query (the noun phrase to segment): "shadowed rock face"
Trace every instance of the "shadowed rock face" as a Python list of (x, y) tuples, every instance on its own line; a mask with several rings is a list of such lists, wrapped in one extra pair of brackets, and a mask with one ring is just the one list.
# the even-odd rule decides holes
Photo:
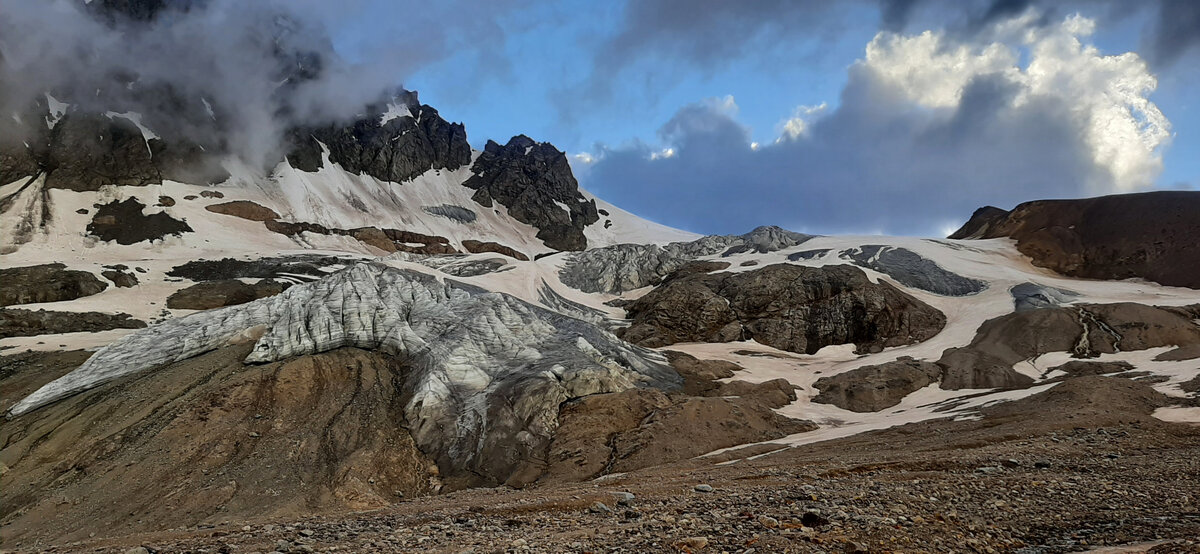
[(202, 183), (223, 181), (228, 175), (220, 166), (216, 158), (208, 155), (200, 146), (182, 137), (169, 142), (161, 138), (146, 138), (136, 124), (124, 117), (78, 111), (74, 107), (57, 119), (52, 129), (43, 124), (51, 114), (44, 97), (36, 100), (17, 126), (23, 140), (10, 141), (0, 140), (0, 181), (7, 183), (22, 177), (45, 174), (45, 187), (81, 191), (95, 191), (106, 185), (142, 186), (161, 183), (164, 179), (181, 180)]
[(506, 207), (508, 212), (514, 219), (533, 226), (539, 230), (537, 236), (546, 246), (559, 250), (584, 250), (588, 245), (583, 228), (598, 221), (599, 217), (594, 200), (585, 200), (571, 171), (565, 154), (548, 143), (539, 143), (523, 135), (518, 135), (502, 146), (489, 140), (483, 151), (472, 166), (472, 175), (463, 185), (477, 191), (472, 198), (481, 205), (489, 208), (496, 202)]
[(338, 164), (351, 173), (363, 173), (384, 181), (403, 183), (433, 169), (455, 170), (470, 163), (471, 151), (463, 124), (446, 122), (431, 106), (420, 104), (416, 92), (407, 91), (400, 94), (393, 102), (409, 113), (383, 122), (388, 105), (369, 106), (367, 112), (376, 115), (344, 125), (297, 129), (292, 131), (292, 149), (287, 155), (288, 162), (298, 170), (313, 172), (323, 167), (321, 143), (328, 149), (330, 161)]
[(859, 352), (874, 352), (888, 346), (897, 346), (926, 340), (941, 330), (946, 322), (945, 316), (935, 309), (885, 283), (871, 283), (860, 269), (849, 266), (804, 267), (787, 264), (779, 264), (741, 273), (692, 274), (669, 281), (629, 305), (626, 310), (633, 323), (622, 335), (624, 339), (637, 344), (656, 347), (682, 342), (724, 342), (750, 339), (784, 350), (810, 354), (827, 345), (853, 343)]
[(0, 306), (70, 300), (99, 293), (107, 288), (107, 284), (89, 272), (76, 270), (67, 270), (65, 264), (55, 263), (42, 265), (0, 269)]
[(115, 241), (119, 244), (128, 245), (139, 242), (160, 239), (168, 235), (180, 235), (185, 232), (192, 232), (191, 227), (185, 222), (177, 220), (163, 211), (147, 215), (143, 214), (144, 205), (133, 197), (120, 202), (114, 201), (100, 206), (87, 229), (88, 234), (95, 236), (104, 241)]
[(979, 209), (967, 223), (949, 238), (988, 238), (1007, 237), (1016, 240), (1018, 250), (1031, 258), (1034, 264), (1070, 276), (1101, 279), (1145, 278), (1166, 285), (1200, 288), (1200, 243), (1194, 239), (1200, 235), (1200, 192), (1160, 191), (1074, 200), (1049, 200), (1024, 203), (1008, 212), (991, 207)]

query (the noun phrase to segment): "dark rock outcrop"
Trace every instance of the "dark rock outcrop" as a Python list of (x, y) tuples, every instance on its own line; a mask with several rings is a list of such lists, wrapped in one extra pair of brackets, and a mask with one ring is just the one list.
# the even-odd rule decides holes
[(546, 246), (559, 250), (583, 250), (588, 246), (583, 228), (598, 221), (599, 216), (594, 200), (585, 200), (580, 192), (565, 155), (549, 143), (540, 143), (520, 134), (503, 146), (490, 140), (472, 166), (473, 175), (462, 184), (477, 191), (472, 198), (481, 205), (491, 207), (495, 201), (506, 207), (509, 215), (519, 221), (533, 226), (539, 230), (537, 236)]
[(139, 281), (133, 273), (126, 271), (127, 267), (121, 266), (105, 270), (101, 272), (102, 276), (111, 281), (119, 288), (130, 288), (138, 285)]
[(876, 365), (865, 366), (829, 377), (819, 378), (813, 386), (821, 391), (812, 401), (831, 404), (855, 412), (876, 412), (899, 404), (905, 396), (936, 382), (941, 378), (942, 368), (936, 363), (918, 360), (908, 357), (902, 357), (894, 361)]
[(184, 278), (196, 281), (208, 281), (247, 278), (267, 278), (280, 277), (285, 274), (292, 276), (307, 276), (314, 280), (329, 274), (354, 260), (332, 256), (308, 255), (291, 256), (270, 257), (253, 260), (240, 260), (232, 258), (225, 258), (218, 260), (194, 260), (175, 267), (166, 273), (168, 277)]
[(65, 265), (60, 263), (0, 269), (0, 306), (73, 300), (79, 298), (96, 294), (106, 289), (108, 285), (91, 273), (78, 270), (67, 270)]
[(471, 253), (497, 253), (505, 255), (521, 261), (528, 261), (529, 259), (526, 255), (511, 248), (496, 242), (471, 240), (472, 239), (462, 240), (462, 245), (464, 249)]
[(204, 310), (242, 304), (281, 293), (291, 284), (266, 279), (254, 284), (249, 284), (233, 279), (202, 282), (180, 290), (170, 295), (165, 302), (168, 309)]
[(50, 141), (42, 163), (47, 168), (46, 187), (83, 191), (94, 191), (105, 185), (128, 185), (139, 186), (160, 183), (162, 178), (147, 142), (139, 128), (125, 118), (108, 118), (98, 115), (66, 114), (50, 132)]
[(934, 262), (906, 249), (880, 245), (865, 245), (860, 248), (843, 252), (841, 256), (859, 265), (885, 274), (906, 286), (946, 296), (963, 296), (979, 292), (987, 288), (986, 282), (964, 277), (944, 269)]
[(146, 323), (132, 318), (127, 314), (111, 314), (96, 312), (71, 312), (1, 308), (0, 313), (0, 338), (79, 332), (94, 332), (115, 329), (134, 329), (146, 327)]
[(445, 121), (433, 107), (420, 104), (416, 92), (404, 91), (392, 101), (394, 105), (403, 107), (410, 115), (396, 117), (384, 121), (389, 106), (381, 104), (368, 107), (367, 112), (372, 115), (349, 124), (295, 129), (291, 133), (291, 149), (287, 156), (288, 162), (298, 170), (313, 172), (322, 167), (322, 143), (329, 151), (329, 159), (351, 173), (370, 175), (381, 180), (400, 183), (410, 180), (432, 169), (457, 169), (470, 163), (471, 151), (463, 124)]
[(105, 241), (115, 241), (119, 244), (128, 245), (143, 241), (159, 240), (168, 235), (180, 235), (185, 232), (193, 232), (192, 228), (184, 221), (177, 220), (164, 212), (159, 212), (148, 215), (143, 214), (144, 205), (135, 198), (131, 197), (123, 201), (114, 201), (100, 206), (87, 228), (87, 233)]
[(349, 229), (328, 228), (319, 224), (304, 222), (283, 222), (276, 220), (268, 220), (264, 222), (268, 230), (292, 237), (304, 232), (317, 234), (349, 236), (363, 243), (380, 249), (388, 253), (405, 252), (420, 254), (455, 254), (460, 253), (450, 245), (447, 238), (394, 229), (382, 229), (375, 227), (365, 227)]
[(1008, 237), (1016, 240), (1018, 250), (1031, 258), (1034, 264), (1069, 276), (1100, 279), (1144, 278), (1166, 285), (1200, 288), (1200, 244), (1194, 238), (1200, 234), (1200, 192), (1178, 191), (1160, 191), (1074, 200), (1048, 200), (1023, 203), (1009, 212), (990, 207), (978, 210), (972, 218), (949, 238), (986, 238)]
[[(23, 141), (0, 141), (0, 181), (6, 183), (21, 177), (45, 174), (45, 187), (82, 191), (95, 191), (106, 185), (142, 186), (161, 183), (164, 179), (185, 180), (192, 182), (219, 182), (228, 177), (215, 158), (208, 156), (202, 148), (183, 136), (169, 141), (159, 138), (146, 138), (137, 125), (125, 117), (80, 111), (72, 107), (66, 113), (52, 114), (44, 98), (39, 98), (23, 118), (38, 125), (20, 125), (15, 134), (24, 137)], [(46, 121), (55, 121), (52, 127), (41, 124)]]
[(627, 307), (627, 313), (633, 322), (621, 337), (636, 344), (655, 347), (682, 342), (722, 342), (751, 339), (779, 349), (810, 354), (827, 345), (854, 343), (858, 352), (875, 352), (885, 347), (910, 344), (928, 339), (940, 331), (947, 321), (942, 313), (885, 283), (872, 284), (861, 270), (850, 266), (803, 267), (787, 264), (779, 264), (741, 273), (694, 274), (666, 282)]
[(279, 215), (274, 210), (251, 201), (243, 200), (236, 200), (227, 202), (204, 206), (206, 210), (215, 213), (233, 216), (252, 221), (266, 221), (279, 219)]

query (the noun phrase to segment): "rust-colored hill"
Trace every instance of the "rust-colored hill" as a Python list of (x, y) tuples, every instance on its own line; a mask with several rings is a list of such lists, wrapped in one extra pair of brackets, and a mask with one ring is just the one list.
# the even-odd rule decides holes
[(948, 237), (952, 239), (981, 239), (1005, 237), (1016, 239), (1019, 251), (1033, 259), (1034, 264), (1069, 276), (1102, 279), (1144, 278), (1166, 285), (1200, 288), (1200, 243), (1195, 238), (1200, 235), (1200, 192), (1178, 191), (1161, 191), (1072, 200), (1045, 200), (1022, 203), (1009, 212), (990, 206), (978, 209), (964, 226)]

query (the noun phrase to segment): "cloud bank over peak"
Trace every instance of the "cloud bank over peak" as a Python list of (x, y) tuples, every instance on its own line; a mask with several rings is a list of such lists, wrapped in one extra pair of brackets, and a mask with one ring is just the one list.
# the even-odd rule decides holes
[[(996, 21), (972, 37), (937, 30), (911, 34), (881, 30), (866, 47), (862, 58), (848, 68), (848, 81), (835, 108), (802, 106), (782, 120), (777, 141), (763, 146), (751, 142), (751, 131), (739, 122), (733, 98), (704, 101), (680, 109), (659, 131), (661, 144), (597, 149), (583, 176), (588, 189), (637, 212), (656, 215), (664, 223), (702, 232), (739, 232), (757, 225), (772, 223), (807, 232), (877, 232), (933, 235), (964, 219), (980, 204), (1007, 206), (1032, 198), (1071, 197), (1136, 190), (1150, 186), (1162, 170), (1161, 149), (1171, 140), (1170, 123), (1148, 97), (1158, 82), (1138, 54), (1105, 55), (1087, 42), (1095, 22), (1075, 14), (1048, 25), (1034, 9)], [(683, 204), (678, 198), (698, 194), (710, 200)], [(673, 156), (652, 155), (668, 148)]]

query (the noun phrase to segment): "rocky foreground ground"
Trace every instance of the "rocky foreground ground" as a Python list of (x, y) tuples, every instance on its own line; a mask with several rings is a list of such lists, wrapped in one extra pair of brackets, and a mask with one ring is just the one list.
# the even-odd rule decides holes
[[(218, 521), (211, 525), (115, 538), (96, 538), (66, 545), (13, 545), (9, 548), (63, 552), (526, 552), (1059, 552), (1096, 550), (1114, 552), (1200, 552), (1200, 427), (1162, 423), (1148, 417), (1120, 415), (1129, 390), (1097, 395), (1094, 385), (1117, 383), (1093, 378), (1089, 403), (1110, 403), (1117, 409), (1109, 413), (1037, 401), (993, 411), (976, 421), (933, 421), (778, 451), (769, 446), (612, 476), (591, 482), (536, 485), (523, 490), (480, 489), (402, 501), (385, 510), (282, 521)], [(1015, 417), (1036, 406), (1046, 408), (1043, 418)]]

